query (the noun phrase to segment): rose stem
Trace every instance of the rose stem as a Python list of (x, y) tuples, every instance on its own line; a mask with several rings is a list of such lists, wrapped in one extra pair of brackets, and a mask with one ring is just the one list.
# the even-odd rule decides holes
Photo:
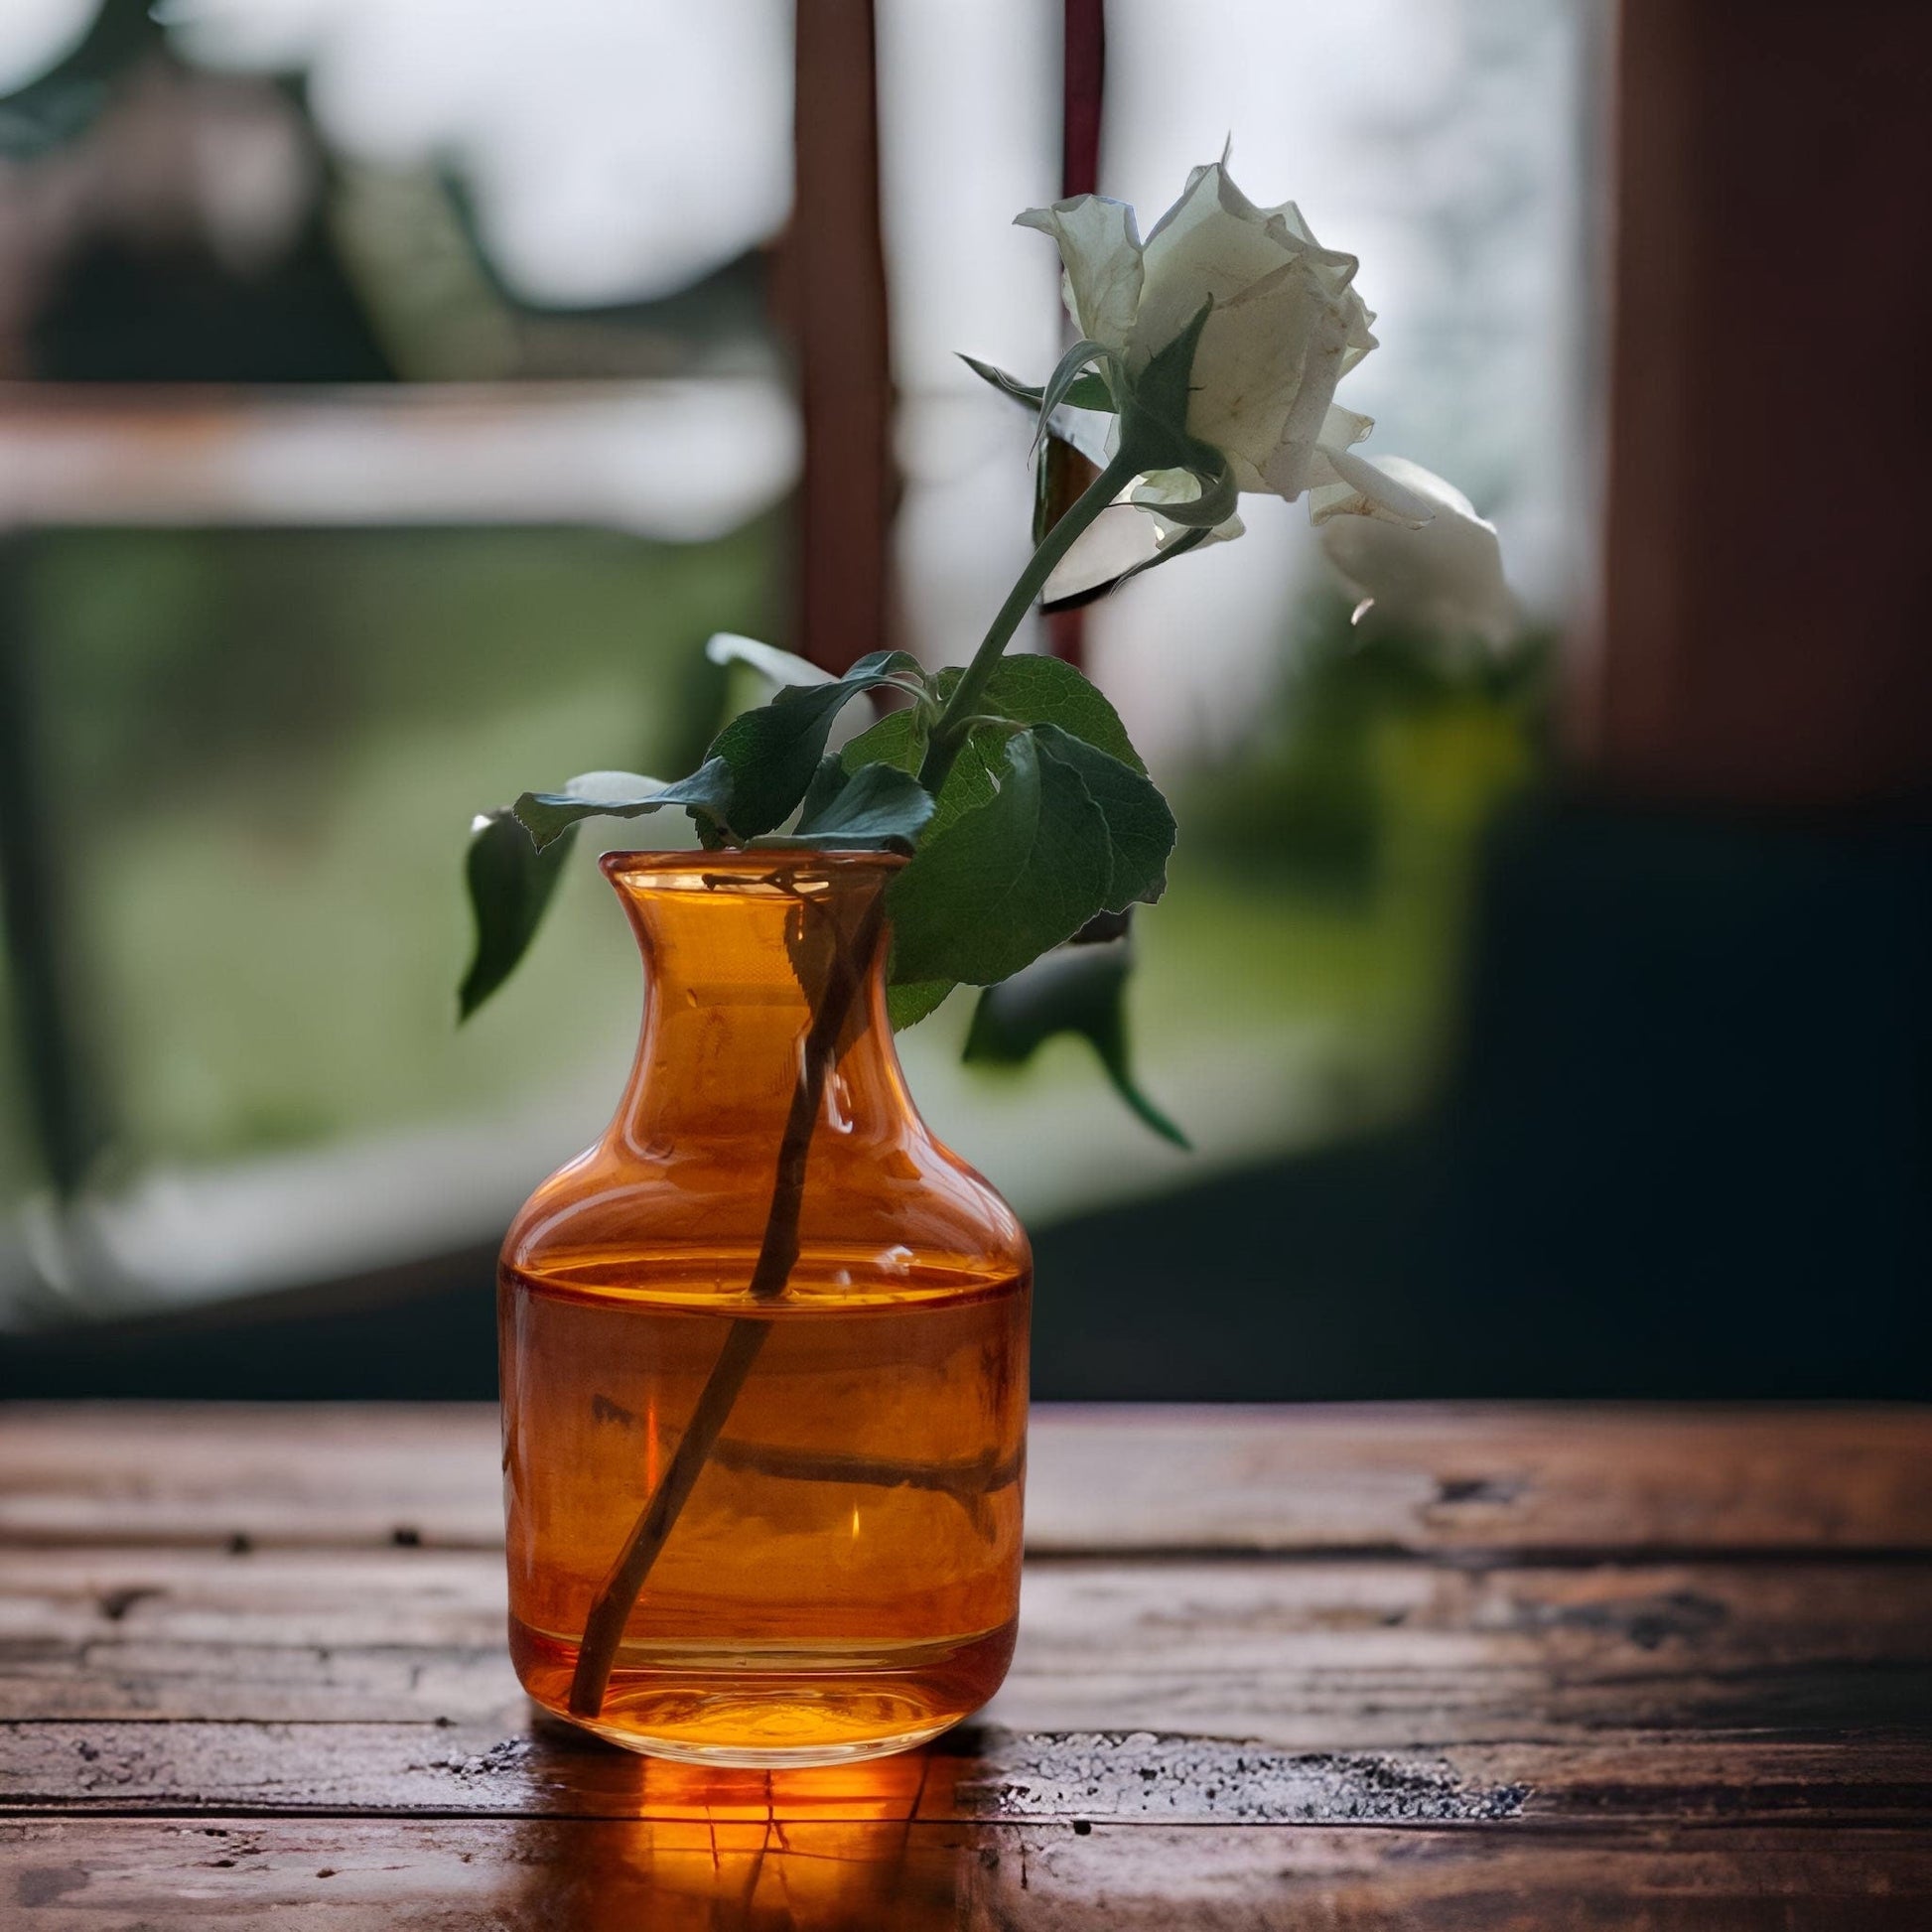
[(1124, 452), (1117, 454), (1046, 534), (996, 617), (933, 727), (918, 775), (920, 783), (936, 797), (969, 731), (989, 679), (1017, 628), (1042, 592), (1048, 578), (1081, 533), (1092, 524), (1140, 471), (1141, 463)]
[[(669, 1462), (591, 1608), (570, 1689), (569, 1709), (579, 1719), (596, 1720), (601, 1714), (626, 1623), (650, 1571), (681, 1514), (770, 1330), (769, 1319), (736, 1316), (729, 1325), (721, 1350)], [(808, 1158), (827, 1076), (838, 1055), (840, 1039), (880, 938), (885, 914), (883, 889), (858, 925), (850, 958), (835, 944), (825, 989), (803, 1046), (799, 1072), (778, 1151), (771, 1205), (748, 1292), (755, 1301), (772, 1301), (784, 1291), (799, 1250), (799, 1225)]]
[[(677, 1448), (591, 1609), (572, 1682), (568, 1707), (576, 1718), (600, 1717), (622, 1634), (647, 1576), (687, 1502), (768, 1334), (770, 1321), (756, 1317), (735, 1317)], [(772, 1201), (749, 1292), (754, 1301), (771, 1300), (783, 1292), (798, 1251), (798, 1226), (807, 1159), (827, 1077), (863, 970), (879, 937), (884, 917), (883, 896), (867, 913), (855, 948), (857, 971), (835, 950), (833, 972), (806, 1040), (799, 1076), (779, 1148)], [(1121, 451), (1044, 536), (1002, 607), (934, 725), (917, 777), (936, 796), (963, 745), (988, 682), (1011, 637), (1073, 543), (1139, 472), (1140, 464)]]

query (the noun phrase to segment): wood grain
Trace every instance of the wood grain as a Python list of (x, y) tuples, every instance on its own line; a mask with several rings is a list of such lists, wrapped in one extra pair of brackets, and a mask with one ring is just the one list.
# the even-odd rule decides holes
[[(1459, 1742), (1504, 1735), (1551, 1742), (1662, 1726), (1699, 1731), (1888, 1724), (1932, 1708), (1932, 1563), (1608, 1565), (1464, 1569), (1403, 1560), (1353, 1559), (1320, 1564), (1142, 1559), (1037, 1566), (1026, 1580), (1020, 1649), (993, 1716), (1013, 1729), (1104, 1729), (1132, 1714), (1136, 1727), (1321, 1749)], [(0, 1650), (0, 1718), (509, 1724), (523, 1702), (503, 1649), (504, 1591), (494, 1553), (413, 1550), (224, 1553), (203, 1551), (35, 1549), (11, 1559)]]
[(23, 1932), (104, 1932), (142, 1923), (229, 1925), (269, 1914), (288, 1931), (452, 1927), (674, 1932), (773, 1926), (906, 1932), (953, 1926), (1211, 1932), (1276, 1925), (1541, 1932), (1640, 1925), (1661, 1932), (1889, 1932), (1920, 1925), (1932, 1887), (1932, 1846), (1920, 1835), (1863, 1835), (1856, 1846), (1732, 1831), (1662, 1840), (1547, 1835), (1511, 1842), (1464, 1833), (1261, 1830), (1230, 1834), (1169, 1828), (813, 1826), (761, 1820), (735, 1827), (538, 1821), (514, 1829), (469, 1821), (228, 1821), (209, 1824), (52, 1821), (0, 1827), (0, 1899), (12, 1898)]
[[(1591, 1557), (1602, 1553), (1932, 1550), (1932, 1415), (1916, 1409), (1604, 1407), (1597, 1405), (1345, 1405), (1288, 1409), (1071, 1406), (1036, 1412), (1029, 1448), (1028, 1546), (1038, 1556), (1174, 1549), (1316, 1553), (1387, 1550), (1426, 1555), (1492, 1551)], [(22, 1543), (380, 1546), (400, 1537), (447, 1548), (497, 1548), (501, 1539), (496, 1411), (477, 1405), (211, 1407), (101, 1404), (0, 1410), (0, 1537)]]
[(1442, 1409), (1062, 1412), (1037, 1421), (1022, 1644), (1008, 1685), (981, 1720), (921, 1753), (824, 1772), (712, 1774), (636, 1759), (531, 1718), (504, 1657), (494, 1416), (483, 1410), (105, 1409), (0, 1411), (0, 1904), (31, 1929), (284, 1923), (290, 1926), (1092, 1927), (1887, 1928), (1926, 1924), (1932, 1881), (1932, 1420), (1921, 1412)]
[[(893, 1774), (915, 1781), (917, 1804), (896, 1814), (933, 1821), (1059, 1819), (1242, 1825), (1260, 1823), (1468, 1824), (1520, 1819), (1662, 1824), (1689, 1821), (1919, 1826), (1932, 1818), (1932, 1762), (1922, 1741), (1896, 1738), (1673, 1738), (1665, 1749), (1654, 1731), (1564, 1743), (1508, 1741), (1367, 1750), (1290, 1750), (1245, 1740), (1128, 1728), (1103, 1732), (960, 1730)], [(0, 1725), (0, 1809), (65, 1812), (320, 1812), (520, 1817), (678, 1818), (713, 1812), (761, 1816), (773, 1802), (811, 1817), (877, 1816), (880, 1804), (903, 1802), (870, 1778), (801, 1773), (698, 1778), (528, 1725), (367, 1724), (52, 1723)]]
[(804, 1932), (939, 1932), (939, 1928), (1031, 1928), (1043, 1932), (1246, 1932), (1278, 1927), (1424, 1932), (1904, 1932), (1923, 1925), (1932, 1891), (1932, 1843), (1922, 1834), (1861, 1834), (1855, 1843), (1733, 1830), (1642, 1837), (1259, 1829), (1227, 1833), (1169, 1827), (817, 1825), (765, 1820), (734, 1824), (445, 1821), (229, 1819), (216, 1822), (114, 1821), (0, 1823), (0, 1892), (22, 1932), (123, 1932), (132, 1925), (203, 1926), (272, 1923), (283, 1932), (720, 1932), (793, 1926)]

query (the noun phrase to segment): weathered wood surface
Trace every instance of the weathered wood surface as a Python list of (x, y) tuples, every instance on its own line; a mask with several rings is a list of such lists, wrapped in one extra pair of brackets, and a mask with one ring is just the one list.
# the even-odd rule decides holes
[(1024, 1635), (1011, 1680), (981, 1723), (916, 1755), (821, 1773), (709, 1775), (636, 1759), (532, 1722), (504, 1658), (494, 1418), (483, 1410), (18, 1409), (0, 1415), (0, 1923), (44, 1929), (254, 1923), (327, 1926), (1459, 1927), (1899, 1927), (1932, 1924), (1932, 1425), (1926, 1412), (1440, 1409), (1072, 1412), (1035, 1423)]
[[(1123, 1551), (1388, 1552), (1536, 1551), (1558, 1556), (1657, 1552), (1932, 1550), (1932, 1483), (1924, 1474), (1932, 1430), (1923, 1411), (1502, 1405), (1352, 1405), (1282, 1410), (1128, 1407), (1061, 1408), (1035, 1426), (1030, 1451), (1027, 1540), (1037, 1555)], [(17, 1543), (377, 1545), (400, 1539), (454, 1548), (494, 1548), (501, 1542), (496, 1414), (491, 1407), (21, 1405), (0, 1412), (0, 1536)]]
[[(1564, 1743), (1658, 1725), (1702, 1732), (1778, 1730), (1826, 1718), (1879, 1725), (1932, 1705), (1932, 1563), (1499, 1566), (1473, 1570), (1378, 1559), (1317, 1564), (1141, 1559), (1036, 1566), (1027, 1579), (1020, 1652), (992, 1716), (1010, 1728), (1103, 1730), (1131, 1712), (1141, 1727), (1263, 1741), (1291, 1748), (1369, 1748), (1494, 1738)], [(0, 1720), (516, 1724), (522, 1701), (502, 1645), (504, 1606), (500, 1567), (474, 1554), (419, 1550), (349, 1553), (26, 1550), (8, 1560)]]
[(1267, 1828), (1221, 1833), (1174, 1827), (952, 1826), (779, 1822), (660, 1823), (227, 1819), (216, 1821), (0, 1821), (0, 1898), (13, 1898), (25, 1932), (124, 1932), (135, 1926), (273, 1924), (281, 1932), (333, 1932), (361, 1927), (423, 1932), (717, 1932), (721, 1927), (798, 1928), (798, 1932), (1295, 1932), (1399, 1927), (1408, 1932), (1921, 1932), (1932, 1885), (1932, 1847), (1876, 1832), (1850, 1841), (1745, 1830), (1627, 1836)]

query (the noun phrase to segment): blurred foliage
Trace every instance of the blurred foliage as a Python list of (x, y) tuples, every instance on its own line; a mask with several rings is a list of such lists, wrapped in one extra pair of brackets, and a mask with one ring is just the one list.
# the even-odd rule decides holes
[(123, 1160), (208, 1159), (503, 1103), (624, 1025), (634, 1001), (634, 957), (591, 875), (565, 882), (560, 931), (522, 995), (460, 1043), (450, 986), (468, 945), (461, 892), (449, 865), (479, 800), (547, 770), (561, 781), (586, 753), (614, 764), (677, 768), (716, 727), (724, 678), (697, 647), (717, 620), (773, 631), (779, 530), (770, 518), (711, 545), (667, 546), (584, 530), (62, 533), (33, 538), (26, 553), (50, 809), (86, 972), (76, 1009), (100, 1040)]
[(1543, 718), (1555, 638), (1534, 632), (1503, 657), (1448, 649), (1440, 640), (1352, 623), (1348, 601), (1324, 590), (1304, 603), (1277, 694), (1244, 745), (1228, 758), (1204, 766), (1184, 785), (1181, 815), (1190, 842), (1220, 864), (1297, 891), (1364, 904), (1382, 891), (1391, 854), (1409, 832), (1431, 825), (1454, 842), (1471, 839), (1500, 800), (1533, 777), (1541, 763)]

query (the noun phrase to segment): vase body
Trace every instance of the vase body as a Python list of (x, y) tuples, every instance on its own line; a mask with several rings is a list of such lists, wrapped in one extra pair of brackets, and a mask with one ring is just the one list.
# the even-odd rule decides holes
[(1012, 1651), (1020, 1570), (1031, 1260), (1024, 1232), (995, 1190), (930, 1136), (906, 1093), (884, 1005), (882, 895), (897, 861), (888, 856), (752, 853), (607, 856), (646, 963), (646, 1009), (635, 1063), (616, 1118), (598, 1146), (543, 1183), (518, 1216), (503, 1247), (499, 1299), (511, 1651), (533, 1700), (628, 1748), (701, 1762), (775, 1766), (843, 1761), (915, 1745), (981, 1706), (1002, 1680)]

